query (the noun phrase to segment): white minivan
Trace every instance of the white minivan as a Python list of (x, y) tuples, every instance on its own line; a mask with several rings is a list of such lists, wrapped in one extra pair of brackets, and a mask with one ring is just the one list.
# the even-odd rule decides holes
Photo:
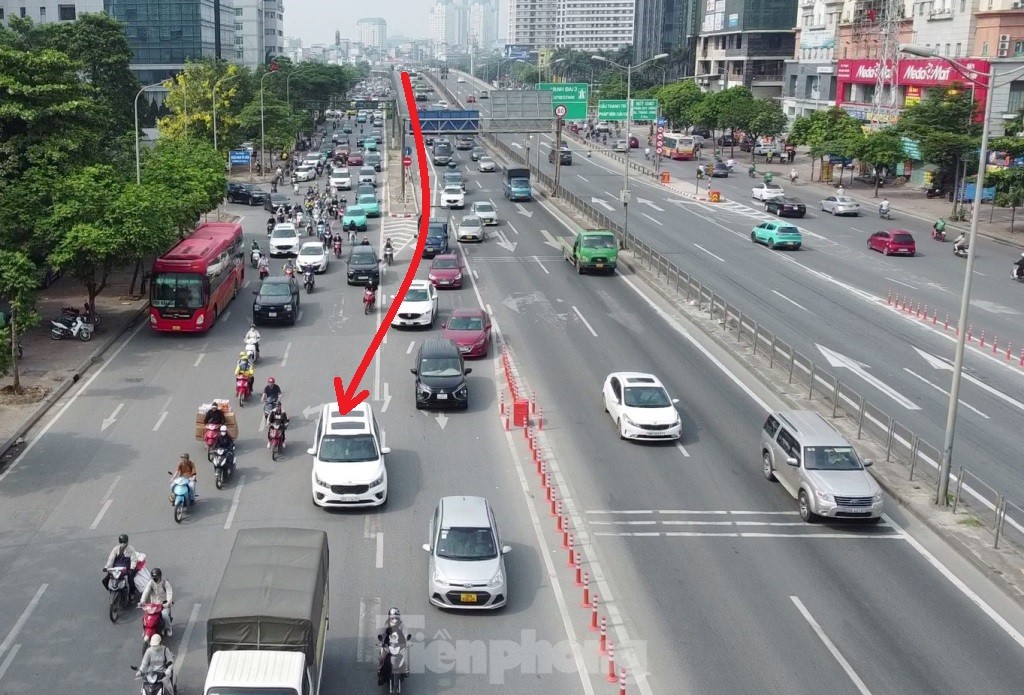
[(323, 404), (315, 432), (313, 446), (306, 452), (313, 457), (311, 477), (313, 504), (322, 507), (359, 507), (384, 505), (387, 499), (388, 485), (384, 456), (390, 452), (390, 448), (382, 446), (380, 430), (369, 403), (365, 401), (343, 416), (335, 402)]

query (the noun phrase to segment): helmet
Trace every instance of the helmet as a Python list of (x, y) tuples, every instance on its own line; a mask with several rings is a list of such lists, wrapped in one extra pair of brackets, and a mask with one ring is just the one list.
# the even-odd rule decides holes
[(228, 430), (229, 429), (225, 426), (227, 425), (221, 425), (220, 429), (220, 433), (222, 434), (226, 434)]
[(239, 353), (239, 357), (241, 358), (245, 358), (247, 357), (247, 353), (244, 351), (243, 351)]
[(394, 607), (389, 610), (388, 615), (389, 619), (394, 618), (400, 618), (401, 616), (399, 609)]
[(129, 538), (127, 534), (121, 534), (118, 539), (119, 544), (125, 545), (129, 543)]
[(267, 383), (272, 385), (276, 383), (276, 381), (274, 377), (269, 377)]
[(151, 574), (152, 579), (157, 582), (160, 582), (162, 579), (162, 570), (159, 568), (154, 568)]
[(190, 457), (188, 453), (182, 453), (180, 457), (182, 461), (186, 461), (190, 460)]
[(157, 647), (161, 645), (162, 639), (160, 634), (154, 634), (150, 639), (149, 643), (151, 647)]

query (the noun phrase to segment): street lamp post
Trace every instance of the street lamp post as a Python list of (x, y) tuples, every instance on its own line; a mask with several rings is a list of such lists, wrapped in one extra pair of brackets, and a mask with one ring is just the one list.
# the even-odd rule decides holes
[(260, 151), (261, 155), (260, 159), (261, 163), (268, 162), (266, 158), (265, 133), (264, 110), (264, 81), (269, 75), (274, 74), (274, 71), (268, 71), (260, 78), (260, 104), (261, 126)]
[(135, 137), (135, 150), (136, 180), (137, 184), (141, 184), (141, 166), (140, 157), (139, 126), (138, 101), (143, 92), (154, 88), (163, 86), (163, 82), (145, 86), (140, 89), (137, 94), (134, 101), (134, 115)]
[[(979, 76), (986, 78), (986, 91), (975, 196), (973, 201), (964, 282), (961, 298), (955, 354), (945, 427), (936, 499), (936, 505), (948, 505), (948, 494), (952, 465), (954, 435), (959, 399), (959, 393), (964, 364), (966, 339), (977, 235), (981, 211), (981, 201), (984, 184), (987, 153), (989, 138), (989, 122), (991, 117), (994, 85), (994, 71), (986, 73), (966, 68), (957, 61), (926, 48), (902, 43), (899, 51), (910, 55), (944, 60), (971, 83), (977, 85)], [(1023, 67), (1010, 71), (1007, 75), (1024, 70)]]
[(627, 149), (624, 159), (624, 166), (623, 189), (620, 196), (624, 211), (623, 232), (623, 242), (626, 243), (628, 239), (628, 205), (630, 196), (629, 181), (629, 147), (630, 127), (632, 119), (631, 82), (632, 71), (654, 61), (669, 57), (666, 52), (655, 56), (636, 65), (621, 65), (602, 56), (596, 55), (590, 56), (594, 60), (607, 63), (621, 69), (625, 69), (627, 73), (626, 125)]
[(213, 140), (213, 145), (216, 152), (217, 148), (217, 119), (216, 115), (217, 111), (217, 100), (216, 102), (217, 89), (221, 82), (236, 76), (239, 73), (235, 73), (221, 78), (215, 82), (212, 91), (212, 118)]

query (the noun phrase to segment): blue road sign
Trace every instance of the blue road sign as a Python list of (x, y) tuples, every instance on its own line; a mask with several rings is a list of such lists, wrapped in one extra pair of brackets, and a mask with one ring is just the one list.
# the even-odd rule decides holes
[(248, 150), (232, 150), (229, 154), (230, 158), (229, 160), (232, 165), (238, 164), (245, 165), (250, 164), (251, 156)]
[(403, 156), (411, 156), (412, 154), (412, 149), (410, 146), (406, 146), (403, 151)]
[(663, 118), (658, 118), (657, 121), (657, 125), (662, 126), (666, 125), (667, 123), (667, 119)]

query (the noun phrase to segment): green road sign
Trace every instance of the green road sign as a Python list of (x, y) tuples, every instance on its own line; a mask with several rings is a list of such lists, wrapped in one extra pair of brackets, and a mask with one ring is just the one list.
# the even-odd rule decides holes
[(598, 105), (598, 120), (603, 121), (625, 121), (627, 117), (627, 100), (599, 100)]
[(567, 110), (565, 120), (585, 120), (587, 116), (587, 107), (589, 96), (589, 86), (585, 83), (538, 83), (536, 88), (552, 91), (552, 106), (556, 107), (561, 104), (565, 106)]
[(634, 121), (652, 121), (656, 120), (658, 111), (658, 101), (655, 99), (633, 99), (631, 116)]

